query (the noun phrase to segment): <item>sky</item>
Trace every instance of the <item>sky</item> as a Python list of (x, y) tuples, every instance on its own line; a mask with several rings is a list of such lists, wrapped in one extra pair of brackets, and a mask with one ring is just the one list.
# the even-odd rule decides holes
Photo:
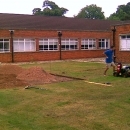
[[(65, 8), (69, 10), (65, 15), (67, 17), (73, 17), (73, 16), (78, 14), (82, 8), (86, 7), (86, 5), (97, 4), (95, 5), (102, 8), (102, 12), (104, 12), (105, 17), (109, 17), (112, 13), (116, 12), (118, 6), (121, 5), (126, 5), (130, 0), (49, 0), (55, 2), (55, 4), (61, 7)], [(32, 14), (32, 10), (35, 8), (41, 8), (42, 10), (43, 1), (45, 0), (0, 0), (0, 13), (5, 13), (22, 14)]]

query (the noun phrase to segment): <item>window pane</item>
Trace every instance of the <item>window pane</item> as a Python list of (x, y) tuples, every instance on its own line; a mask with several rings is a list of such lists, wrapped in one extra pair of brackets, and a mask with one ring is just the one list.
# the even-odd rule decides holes
[[(52, 50), (58, 50), (58, 39), (52, 39), (54, 38), (48, 39), (44, 38), (46, 39), (40, 39), (39, 42), (39, 49), (40, 51), (49, 50), (47, 51)], [(44, 46), (41, 46), (42, 45)], [(55, 45), (55, 46), (54, 47), (54, 45)]]
[(3, 46), (4, 48), (3, 43), (4, 42), (1, 43), (0, 41), (0, 51), (3, 52)]
[(76, 39), (62, 39), (61, 44), (62, 44), (61, 49), (64, 50), (73, 50), (78, 49), (78, 40)]
[(94, 39), (82, 39), (81, 42), (81, 49), (85, 50), (86, 49), (95, 49), (96, 47), (96, 40)]
[(24, 51), (24, 44), (23, 43), (19, 43), (19, 51), (22, 52)]
[(3, 41), (8, 42), (9, 42), (9, 39), (3, 39)]
[(3, 42), (1, 43), (0, 41), (0, 48), (3, 48)]
[(19, 50), (19, 48), (18, 43), (15, 42), (13, 43), (14, 47), (14, 52), (18, 52)]
[(5, 51), (9, 51), (9, 43), (5, 43), (4, 45), (4, 49)]
[(130, 50), (130, 35), (122, 35), (124, 36), (120, 36), (120, 50), (126, 51), (124, 50)]
[(31, 43), (30, 46), (31, 44), (30, 51), (35, 51), (36, 49), (35, 43)]
[(126, 38), (126, 36), (121, 36), (121, 40), (122, 39)]
[(111, 40), (107, 39), (99, 39), (99, 48), (102, 49), (108, 49), (110, 46), (110, 42), (109, 41)]
[(30, 43), (25, 43), (25, 51), (30, 51)]
[(127, 38), (130, 38), (130, 35), (127, 35)]
[(30, 51), (35, 51), (36, 50), (36, 46), (35, 41), (34, 39), (14, 39), (14, 51), (17, 52), (23, 52), (27, 51), (25, 52)]
[(39, 45), (39, 50), (43, 50), (43, 45)]
[(9, 52), (10, 50), (10, 46), (9, 39), (0, 39), (0, 52)]

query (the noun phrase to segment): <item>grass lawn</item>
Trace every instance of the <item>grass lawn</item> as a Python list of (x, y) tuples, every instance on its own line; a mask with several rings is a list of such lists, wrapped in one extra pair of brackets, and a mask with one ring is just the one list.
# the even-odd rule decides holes
[[(130, 130), (130, 77), (126, 78), (122, 77), (114, 77), (112, 73), (112, 68), (108, 71), (107, 76), (103, 76), (103, 72), (105, 68), (105, 64), (102, 63), (90, 62), (62, 61), (60, 62), (50, 62), (29, 64), (25, 64), (19, 65), (25, 68), (28, 68), (34, 66), (42, 66), (45, 71), (56, 74), (85, 79), (83, 80), (76, 80), (65, 82), (56, 83), (40, 85), (35, 86), (43, 89), (37, 89), (33, 88), (29, 89), (25, 89), (20, 87), (11, 89), (0, 89), (0, 130)], [(106, 86), (99, 84), (89, 83), (85, 81), (100, 83), (110, 83), (111, 86)]]

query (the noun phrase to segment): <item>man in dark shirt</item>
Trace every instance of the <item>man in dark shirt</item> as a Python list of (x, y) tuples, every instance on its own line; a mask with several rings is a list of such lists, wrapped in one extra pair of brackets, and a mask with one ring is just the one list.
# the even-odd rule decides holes
[(107, 71), (110, 67), (110, 66), (114, 66), (113, 67), (114, 72), (116, 68), (115, 62), (114, 64), (113, 60), (115, 47), (113, 46), (111, 46), (110, 49), (106, 50), (104, 53), (106, 56), (106, 61), (105, 59), (106, 64), (106, 68), (104, 72), (104, 76), (105, 76)]

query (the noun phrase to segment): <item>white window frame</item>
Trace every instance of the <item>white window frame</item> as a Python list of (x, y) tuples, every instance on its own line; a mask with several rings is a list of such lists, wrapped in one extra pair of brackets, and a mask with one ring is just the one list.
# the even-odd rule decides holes
[(13, 42), (14, 48), (14, 52), (27, 52), (36, 51), (36, 44), (35, 39), (33, 39), (29, 38), (31, 39), (27, 38), (23, 39), (25, 38), (20, 38), (18, 39), (14, 39)]
[(56, 38), (42, 38), (44, 39), (39, 39), (39, 51), (57, 51), (58, 49), (58, 39)]
[(78, 50), (79, 46), (78, 48), (78, 39), (73, 38), (71, 39), (62, 39), (61, 42), (61, 50)]
[(130, 51), (130, 34), (126, 34), (124, 35), (120, 35), (120, 51)]
[(98, 41), (99, 47), (98, 45), (99, 49), (109, 49), (110, 47), (110, 39), (100, 38), (102, 39), (98, 39)]
[(87, 39), (82, 39), (81, 42), (81, 50), (91, 50), (96, 49), (96, 39), (94, 39), (90, 38), (92, 39), (85, 38)]
[(0, 53), (9, 52), (10, 52), (10, 40), (6, 38), (0, 38)]

